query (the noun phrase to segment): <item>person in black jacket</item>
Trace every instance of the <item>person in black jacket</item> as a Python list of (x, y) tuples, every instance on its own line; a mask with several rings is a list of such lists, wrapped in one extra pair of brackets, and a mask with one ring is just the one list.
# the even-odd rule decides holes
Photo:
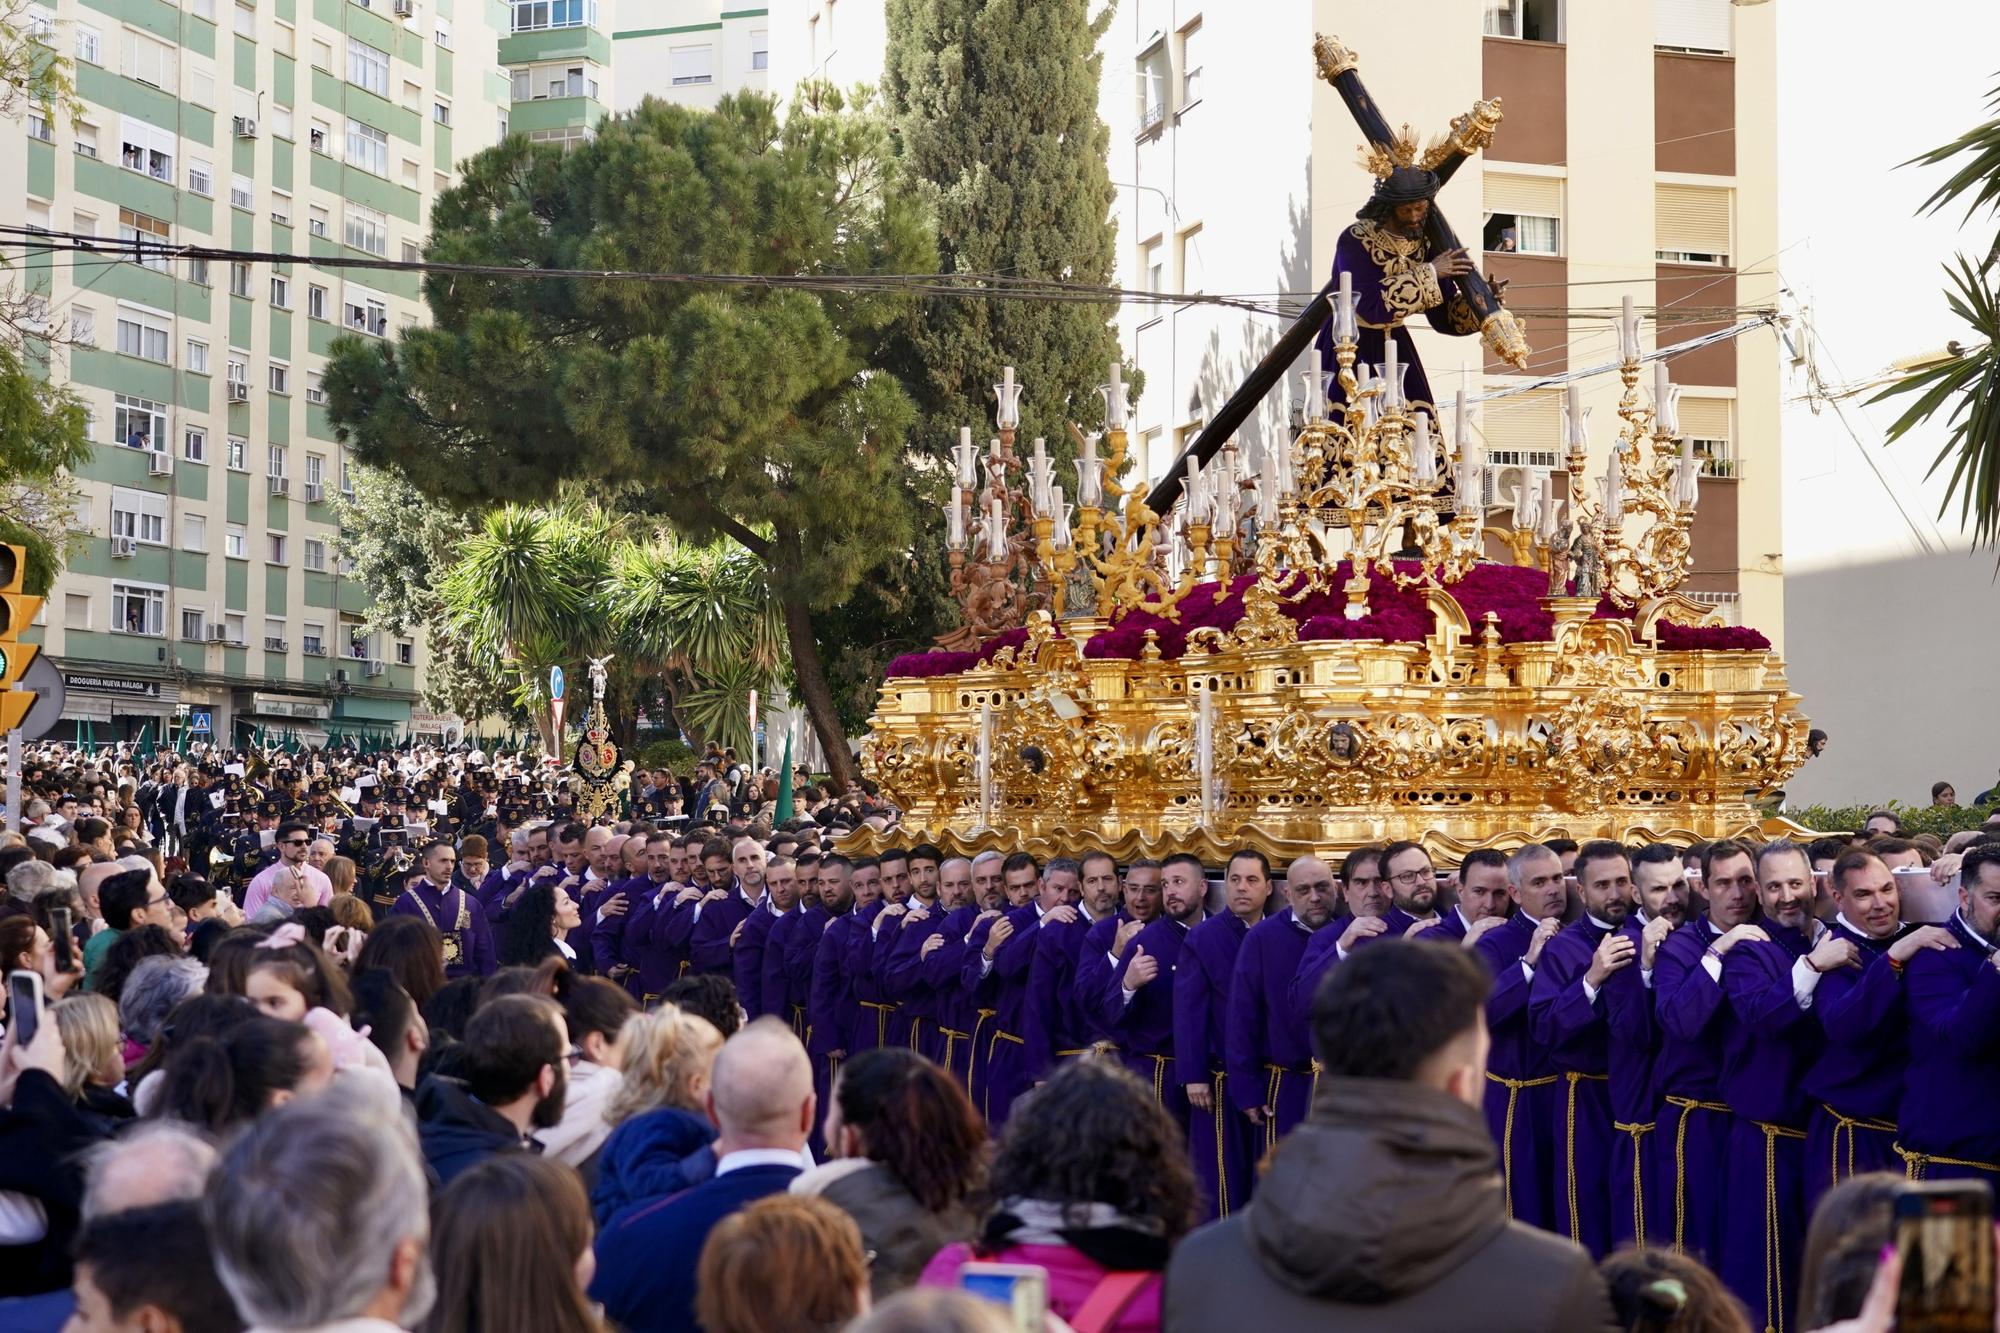
[(18, 1043), (18, 1023), (10, 1025), (0, 1045), (0, 1192), (25, 1216), (37, 1209), (44, 1215), (41, 1237), (0, 1246), (0, 1296), (25, 1295), (61, 1289), (72, 1281), (70, 1250), (82, 1210), (84, 1179), (78, 1155), (105, 1136), (65, 1092), (66, 1056), (54, 1015), (44, 1009), (32, 1042)]
[(466, 1024), (462, 1052), (463, 1081), (433, 1074), (418, 1087), (416, 1101), (421, 1149), (438, 1188), (448, 1184), (459, 1174), (496, 1153), (526, 1149), (531, 1131), (560, 1123), (567, 1089), (568, 1032), (561, 1010), (544, 996), (516, 995), (502, 996), (479, 1009)]

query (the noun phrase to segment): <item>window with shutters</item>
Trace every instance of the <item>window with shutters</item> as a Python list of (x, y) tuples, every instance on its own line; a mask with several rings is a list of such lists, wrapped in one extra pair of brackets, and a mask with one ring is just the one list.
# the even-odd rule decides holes
[(1732, 400), (1724, 398), (1696, 397), (1684, 393), (1678, 401), (1678, 412), (1681, 435), (1691, 441), (1702, 476), (1735, 478), (1740, 475), (1738, 461), (1733, 449)]
[[(1564, 446), (1561, 389), (1541, 389), (1491, 400), (1483, 405), (1483, 433), (1490, 478), (1496, 469), (1522, 468), (1548, 470), (1556, 468)], [(1489, 484), (1489, 499), (1494, 503), (1513, 503), (1514, 495), (1499, 496)]]
[(1654, 0), (1656, 27), (1655, 46), (1661, 49), (1711, 54), (1729, 54), (1732, 50), (1732, 0)]
[(123, 72), (128, 77), (170, 93), (175, 92), (176, 53), (177, 48), (135, 28), (125, 27), (122, 34), (125, 56)]
[(1725, 188), (1663, 183), (1656, 184), (1656, 259), (1664, 263), (1728, 266), (1731, 252), (1731, 191)]
[(713, 46), (703, 45), (673, 48), (669, 52), (670, 81), (673, 86), (682, 86), (711, 83), (713, 78)]
[(1563, 182), (1560, 178), (1529, 175), (1512, 175), (1488, 171), (1483, 178), (1485, 224), (1483, 232), (1483, 249), (1489, 253), (1518, 253), (1551, 256), (1561, 254), (1561, 215)]

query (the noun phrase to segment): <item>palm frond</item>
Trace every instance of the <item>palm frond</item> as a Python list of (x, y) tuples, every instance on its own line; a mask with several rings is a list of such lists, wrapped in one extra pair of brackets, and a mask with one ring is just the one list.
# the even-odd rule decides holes
[(1871, 403), (1914, 394), (1914, 399), (1888, 429), (1885, 439), (1894, 442), (1943, 411), (1947, 411), (1948, 439), (1929, 469), (1929, 475), (1952, 465), (1941, 517), (1957, 502), (1960, 522), (1970, 530), (1975, 547), (1988, 547), (2000, 542), (2000, 298), (1982, 270), (1961, 255), (1955, 270), (1947, 269), (1953, 286), (1947, 297), (1953, 313), (1985, 340), (1984, 347), (1906, 377), (1873, 397)]

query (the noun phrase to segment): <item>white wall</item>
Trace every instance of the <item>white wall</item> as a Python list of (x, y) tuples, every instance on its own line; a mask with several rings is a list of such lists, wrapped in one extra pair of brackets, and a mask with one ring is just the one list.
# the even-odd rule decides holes
[[(1830, 750), (1789, 784), (1793, 802), (1927, 802), (1931, 782), (1950, 779), (1965, 799), (1989, 786), (2000, 761), (2000, 711), (1991, 700), (2000, 647), (2000, 594), (1993, 583), (1994, 553), (1974, 554), (1954, 519), (1938, 520), (1944, 479), (1923, 476), (1947, 436), (1937, 423), (1886, 449), (1881, 435), (1902, 409), (1892, 404), (1867, 406), (1862, 395), (1834, 408), (1793, 401), (1786, 408), (1785, 540), (1787, 657), (1806, 710), (1831, 736)], [(1947, 173), (1897, 165), (1981, 122), (2000, 35), (2000, 10), (1981, 4), (1951, 4), (1948, 22), (1884, 22), (1881, 9), (1855, 0), (1818, 0), (1810, 7), (1780, 3), (1781, 276), (1793, 297), (1809, 306), (1819, 375), (1830, 384), (1865, 380), (1892, 361), (1967, 335), (1946, 305), (1943, 266), (1960, 248), (1981, 254), (1993, 240), (1990, 220), (1960, 231), (1961, 206), (1936, 217), (1916, 217), (1918, 206)], [(1858, 91), (1887, 73), (1894, 83), (1878, 98)], [(1806, 377), (1794, 370), (1786, 388), (1795, 397), (1807, 393)]]

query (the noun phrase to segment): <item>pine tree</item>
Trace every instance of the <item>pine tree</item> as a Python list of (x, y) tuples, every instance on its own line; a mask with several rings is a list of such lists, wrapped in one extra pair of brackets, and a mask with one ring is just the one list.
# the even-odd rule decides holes
[[(909, 560), (911, 521), (903, 496), (911, 401), (884, 367), (883, 344), (911, 300), (893, 284), (845, 290), (753, 281), (731, 284), (456, 273), (433, 273), (425, 285), (434, 323), (386, 342), (348, 338), (336, 344), (326, 379), (332, 416), (365, 464), (395, 468), (426, 494), (456, 506), (548, 500), (569, 480), (657, 517), (696, 544), (729, 537), (762, 562), (781, 610), (800, 698), (839, 780), (856, 777), (814, 634), (812, 612), (840, 604), (878, 567)], [(515, 269), (798, 277), (925, 273), (935, 269), (935, 243), (920, 198), (900, 185), (882, 121), (829, 96), (821, 109), (801, 103), (782, 124), (769, 97), (726, 96), (713, 113), (649, 101), (567, 152), (514, 137), (466, 162), (461, 182), (435, 204), (427, 259)]]

